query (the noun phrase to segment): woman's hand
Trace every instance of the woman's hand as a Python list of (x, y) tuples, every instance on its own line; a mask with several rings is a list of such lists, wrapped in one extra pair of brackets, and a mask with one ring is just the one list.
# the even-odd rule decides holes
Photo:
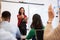
[(52, 21), (54, 18), (54, 10), (52, 9), (52, 5), (50, 5), (48, 9), (48, 17), (49, 17), (48, 21)]
[(24, 19), (27, 23), (27, 17), (26, 17)]
[(21, 18), (24, 18), (24, 15), (21, 15)]
[(24, 15), (18, 15), (17, 17), (20, 19), (24, 18)]

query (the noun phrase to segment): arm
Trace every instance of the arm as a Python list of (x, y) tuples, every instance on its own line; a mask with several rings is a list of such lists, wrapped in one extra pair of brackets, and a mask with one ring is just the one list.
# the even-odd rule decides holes
[[(60, 21), (57, 27), (57, 28), (52, 31), (52, 30), (48, 32), (49, 36), (46, 36), (46, 33), (45, 36), (44, 40), (60, 40), (60, 34), (59, 36), (60, 32)], [(51, 26), (50, 24), (49, 27)], [(46, 31), (46, 30), (45, 29), (45, 31)], [(49, 35), (49, 33), (50, 33), (50, 34)]]
[(51, 32), (52, 28), (52, 24), (47, 24), (45, 29), (44, 32), (44, 37), (47, 38), (48, 37), (50, 32)]
[(59, 36), (60, 32), (60, 24), (58, 24), (57, 28), (50, 33), (49, 36), (46, 37), (45, 35), (46, 39), (45, 37), (44, 40), (60, 40), (60, 34)]
[(52, 8), (52, 5), (50, 5), (48, 9), (48, 18), (49, 16), (48, 21), (46, 27), (44, 31), (44, 39), (48, 37), (50, 35), (52, 28), (52, 23), (54, 16), (54, 12)]

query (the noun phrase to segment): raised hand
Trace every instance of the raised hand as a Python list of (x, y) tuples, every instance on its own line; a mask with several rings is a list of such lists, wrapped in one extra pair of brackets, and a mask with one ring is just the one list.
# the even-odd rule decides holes
[(49, 21), (52, 21), (54, 18), (54, 11), (51, 4), (48, 9), (48, 13)]
[(21, 18), (24, 18), (24, 15), (21, 15)]

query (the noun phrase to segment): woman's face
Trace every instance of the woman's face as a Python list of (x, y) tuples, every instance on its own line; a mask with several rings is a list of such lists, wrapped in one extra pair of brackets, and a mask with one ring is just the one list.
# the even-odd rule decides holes
[(20, 11), (22, 14), (24, 13), (24, 9), (22, 7)]

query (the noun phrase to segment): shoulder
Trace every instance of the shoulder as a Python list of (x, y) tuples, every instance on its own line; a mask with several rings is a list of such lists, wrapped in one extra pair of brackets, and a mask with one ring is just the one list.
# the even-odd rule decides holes
[(35, 29), (31, 28), (33, 29), (29, 30), (33, 33), (35, 33)]

